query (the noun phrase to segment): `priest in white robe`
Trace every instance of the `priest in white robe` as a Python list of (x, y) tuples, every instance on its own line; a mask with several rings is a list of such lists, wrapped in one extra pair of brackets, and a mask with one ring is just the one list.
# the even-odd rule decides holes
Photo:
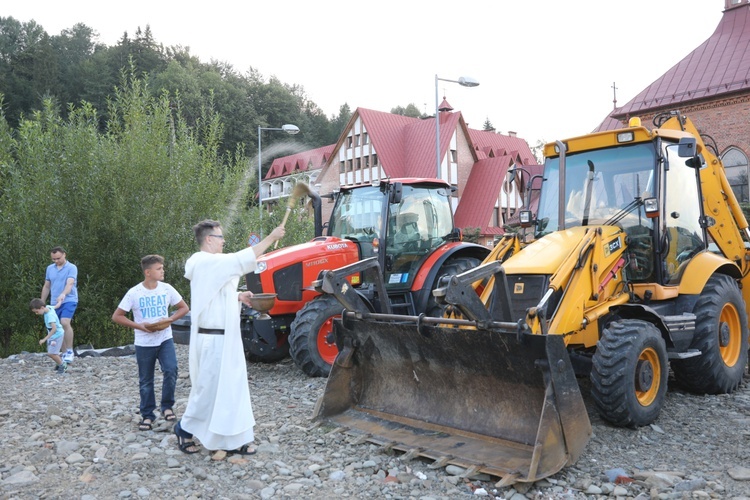
[(206, 220), (193, 227), (200, 250), (186, 261), (185, 276), (191, 283), (191, 330), (189, 350), (189, 371), (192, 386), (184, 415), (175, 427), (179, 448), (188, 454), (199, 451), (197, 444), (190, 440), (194, 435), (208, 450), (225, 450), (248, 454), (256, 452), (249, 445), (254, 439), (254, 419), (250, 398), (246, 365), (240, 327), (240, 302), (251, 306), (252, 292), (238, 292), (239, 278), (256, 269), (256, 259), (271, 245), (285, 235), (285, 229), (280, 226), (258, 244), (235, 253), (223, 254), (224, 236), (219, 221)]

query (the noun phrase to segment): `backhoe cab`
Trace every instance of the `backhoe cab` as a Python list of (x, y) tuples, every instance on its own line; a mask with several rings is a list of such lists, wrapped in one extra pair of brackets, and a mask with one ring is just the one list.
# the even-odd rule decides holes
[(577, 461), (592, 433), (576, 376), (590, 377), (592, 401), (603, 418), (617, 426), (639, 427), (656, 421), (664, 404), (669, 368), (682, 388), (698, 393), (729, 393), (739, 386), (747, 363), (750, 254), (746, 249), (749, 227), (727, 181), (722, 164), (687, 118), (675, 113), (657, 117), (653, 131), (633, 121), (629, 127), (555, 142), (545, 145), (545, 171), (538, 212), (521, 218), (535, 228), (535, 241), (522, 246), (503, 240), (481, 266), (445, 279), (433, 294), (447, 308), (443, 319), (346, 311), (333, 328), (340, 351), (316, 411), (316, 418), (332, 421), (372, 442), (435, 460), (437, 465), (454, 464), (506, 478), (506, 482), (539, 480)]

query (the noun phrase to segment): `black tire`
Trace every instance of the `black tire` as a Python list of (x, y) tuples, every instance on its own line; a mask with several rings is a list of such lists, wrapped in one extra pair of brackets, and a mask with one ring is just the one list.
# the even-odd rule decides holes
[[(454, 258), (450, 258), (441, 265), (431, 289), (432, 290), (439, 287), (440, 280), (443, 276), (460, 274), (468, 270), (479, 266), (482, 262), (478, 259), (470, 257), (458, 257)], [(443, 317), (444, 306), (439, 305), (430, 290), (428, 302), (426, 307), (425, 314), (430, 317)]]
[(592, 383), (591, 394), (597, 409), (603, 418), (615, 425), (625, 427), (637, 427), (647, 425), (655, 421), (664, 405), (669, 367), (665, 343), (660, 332), (653, 324), (640, 320), (627, 319), (612, 322), (604, 329), (592, 361), (592, 369), (590, 377)]
[(685, 388), (698, 394), (719, 394), (732, 392), (740, 385), (748, 358), (748, 338), (747, 315), (743, 298), (737, 283), (730, 276), (714, 275), (708, 281), (693, 309), (696, 319), (696, 329), (691, 348), (700, 350), (702, 355), (672, 362), (672, 367), (676, 380)]
[(289, 337), (290, 353), (297, 366), (306, 374), (311, 377), (327, 377), (330, 372), (332, 363), (338, 351), (333, 338), (333, 318), (340, 317), (344, 308), (332, 295), (321, 295), (310, 301), (299, 311), (291, 325), (291, 332)]

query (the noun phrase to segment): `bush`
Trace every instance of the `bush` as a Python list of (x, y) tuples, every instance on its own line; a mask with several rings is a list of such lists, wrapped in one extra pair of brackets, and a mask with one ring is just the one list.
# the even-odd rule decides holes
[[(38, 341), (44, 331), (43, 322), (28, 309), (29, 300), (40, 295), (46, 266), (50, 264), (49, 249), (60, 244), (79, 270), (79, 306), (73, 321), (76, 345), (89, 343), (99, 348), (132, 342), (132, 333), (109, 320), (125, 292), (144, 278), (139, 265), (142, 255), (156, 253), (166, 257), (166, 279), (189, 301), (189, 284), (183, 277), (185, 260), (196, 250), (191, 227), (198, 221), (208, 218), (220, 220), (228, 232), (227, 251), (244, 248), (249, 228), (257, 226), (257, 208), (249, 211), (246, 190), (242, 182), (253, 167), (241, 152), (223, 158), (219, 153), (223, 125), (208, 103), (197, 128), (188, 128), (181, 118), (179, 96), (149, 97), (144, 81), (135, 78), (132, 73), (126, 74), (107, 111), (109, 118), (105, 134), (97, 131), (98, 112), (85, 103), (68, 111), (69, 118), (63, 122), (53, 100), (45, 101), (43, 110), (23, 120), (14, 132), (0, 113), (0, 212), (3, 222), (0, 244), (11, 260), (0, 275), (0, 299), (5, 306), (0, 311), (0, 357), (24, 350), (41, 351)], [(304, 235), (307, 222), (294, 219), (289, 221), (290, 234)], [(264, 220), (266, 234), (284, 213), (279, 210)]]

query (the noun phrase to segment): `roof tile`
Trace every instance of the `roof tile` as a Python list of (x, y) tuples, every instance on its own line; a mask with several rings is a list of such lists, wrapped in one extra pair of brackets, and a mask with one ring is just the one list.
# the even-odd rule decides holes
[(623, 106), (614, 110), (599, 126), (596, 130), (610, 130), (619, 126), (627, 117), (662, 108), (669, 108), (688, 102), (744, 90), (750, 89), (750, 3), (738, 7), (725, 10), (721, 19), (713, 34), (699, 46)]

